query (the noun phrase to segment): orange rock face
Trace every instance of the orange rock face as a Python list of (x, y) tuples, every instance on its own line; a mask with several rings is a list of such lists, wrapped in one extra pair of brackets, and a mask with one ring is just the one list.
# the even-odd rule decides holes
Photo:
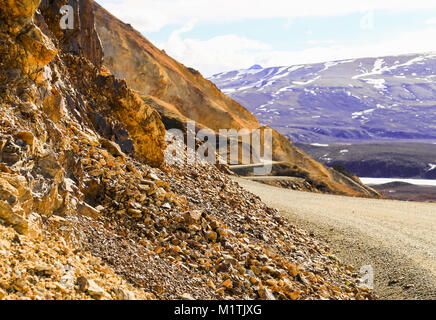
[[(85, 208), (86, 192), (91, 189), (103, 167), (118, 155), (110, 155), (101, 141), (106, 141), (129, 156), (150, 165), (158, 167), (163, 165), (164, 138), (165, 130), (159, 114), (146, 103), (122, 81), (107, 73), (100, 72), (103, 53), (94, 25), (93, 6), (91, 0), (69, 1), (43, 1), (37, 12), (40, 1), (20, 1), (7, 0), (0, 4), (0, 172), (0, 220), (12, 226), (20, 233), (37, 236), (41, 217), (70, 214), (80, 208)], [(61, 30), (59, 23), (61, 5), (72, 4), (76, 11), (76, 23), (79, 27), (74, 30)], [(109, 160), (103, 159), (92, 166), (91, 174), (84, 173), (77, 154), (89, 148)]]
[(105, 58), (105, 64), (115, 76), (121, 79), (126, 79), (129, 86), (143, 95), (155, 96), (168, 104), (164, 108), (189, 118), (204, 126), (214, 130), (231, 128), (238, 129), (243, 128), (256, 129), (260, 126), (257, 118), (236, 102), (224, 95), (214, 84), (203, 78), (200, 73), (179, 63), (157, 48), (140, 34), (128, 25), (123, 23), (97, 4), (95, 4), (96, 12), (96, 22), (97, 30), (103, 46)]
[(15, 35), (32, 23), (32, 20), (36, 10), (37, 10), (41, 0), (4, 0), (0, 5), (0, 16), (3, 21), (3, 25), (6, 30), (10, 33)]

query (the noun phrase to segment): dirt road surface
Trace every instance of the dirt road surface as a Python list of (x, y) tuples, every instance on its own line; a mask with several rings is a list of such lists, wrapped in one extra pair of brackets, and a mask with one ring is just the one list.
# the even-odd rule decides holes
[(268, 205), (277, 209), (294, 224), (310, 232), (317, 238), (327, 242), (337, 258), (343, 262), (354, 266), (357, 271), (363, 266), (371, 266), (374, 271), (374, 291), (381, 299), (436, 299), (436, 204), (355, 198), (294, 191), (270, 186), (241, 178), (234, 178), (238, 183), (261, 198)]

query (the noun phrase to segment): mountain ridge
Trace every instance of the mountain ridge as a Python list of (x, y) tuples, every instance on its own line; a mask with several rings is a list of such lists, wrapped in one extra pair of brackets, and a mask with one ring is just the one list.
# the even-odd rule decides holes
[(427, 53), (380, 57), (340, 60), (321, 63), (267, 68), (256, 70), (238, 70), (217, 74), (209, 78), (224, 92), (245, 106), (259, 118), (262, 124), (271, 126), (296, 142), (338, 142), (370, 140), (419, 139), (436, 139), (433, 112), (436, 108), (436, 95), (435, 76), (436, 56), (434, 52)]

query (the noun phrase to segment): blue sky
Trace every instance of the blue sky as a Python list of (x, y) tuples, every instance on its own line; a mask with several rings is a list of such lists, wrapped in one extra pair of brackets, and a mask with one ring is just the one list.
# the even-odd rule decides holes
[(247, 68), (254, 64), (260, 64), (265, 67), (318, 62), (361, 57), (436, 51), (436, 2), (427, 0), (379, 0), (355, 1), (333, 0), (328, 1), (314, 0), (297, 1), (291, 0), (140, 0), (98, 0), (100, 4), (124, 21), (130, 23), (156, 45), (184, 64), (199, 70), (206, 76), (225, 71)]

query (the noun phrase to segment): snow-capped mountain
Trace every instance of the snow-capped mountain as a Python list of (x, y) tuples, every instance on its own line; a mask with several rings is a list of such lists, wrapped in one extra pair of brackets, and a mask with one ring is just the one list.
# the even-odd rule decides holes
[(347, 60), (305, 65), (266, 68), (256, 65), (249, 69), (228, 72), (215, 75), (210, 78), (223, 92), (243, 105), (258, 117), (262, 124), (271, 126), (295, 141), (302, 142), (319, 142), (397, 139), (436, 139), (436, 53), (420, 54)]

